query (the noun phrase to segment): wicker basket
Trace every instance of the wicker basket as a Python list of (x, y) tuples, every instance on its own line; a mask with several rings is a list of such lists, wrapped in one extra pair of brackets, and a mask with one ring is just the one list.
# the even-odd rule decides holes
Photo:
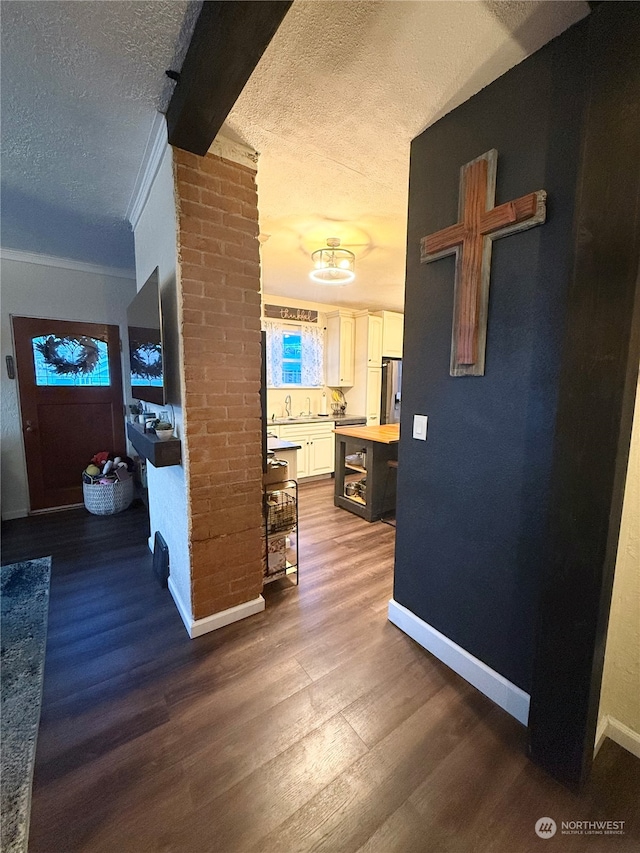
[(134, 497), (134, 481), (131, 477), (127, 479), (107, 484), (93, 484), (83, 483), (84, 505), (89, 512), (96, 515), (110, 515), (118, 513), (128, 508)]

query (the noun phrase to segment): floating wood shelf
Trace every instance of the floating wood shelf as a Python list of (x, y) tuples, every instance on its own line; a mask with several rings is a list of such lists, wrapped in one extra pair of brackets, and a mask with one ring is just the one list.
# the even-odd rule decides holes
[(161, 440), (153, 433), (145, 432), (142, 425), (127, 422), (127, 437), (137, 452), (156, 468), (177, 465), (181, 465), (181, 441), (177, 438), (166, 440)]

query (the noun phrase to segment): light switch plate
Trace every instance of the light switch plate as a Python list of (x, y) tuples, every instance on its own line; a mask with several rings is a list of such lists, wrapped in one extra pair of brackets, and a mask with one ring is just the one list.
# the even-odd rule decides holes
[(428, 417), (425, 415), (414, 415), (413, 424), (413, 438), (416, 439), (426, 441), (427, 437), (427, 427)]

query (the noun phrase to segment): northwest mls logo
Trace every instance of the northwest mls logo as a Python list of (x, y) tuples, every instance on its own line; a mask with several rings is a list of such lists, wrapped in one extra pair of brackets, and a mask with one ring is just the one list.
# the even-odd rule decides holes
[(538, 836), (545, 839), (551, 838), (556, 834), (557, 828), (556, 822), (551, 817), (540, 817), (535, 824), (535, 831)]

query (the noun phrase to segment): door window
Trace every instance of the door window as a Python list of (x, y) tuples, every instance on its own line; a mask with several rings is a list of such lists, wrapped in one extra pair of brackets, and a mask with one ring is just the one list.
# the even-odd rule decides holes
[(65, 336), (45, 335), (35, 337), (31, 340), (34, 360), (35, 380), (37, 386), (79, 386), (86, 387), (97, 386), (102, 387), (111, 385), (107, 342), (88, 336)]

